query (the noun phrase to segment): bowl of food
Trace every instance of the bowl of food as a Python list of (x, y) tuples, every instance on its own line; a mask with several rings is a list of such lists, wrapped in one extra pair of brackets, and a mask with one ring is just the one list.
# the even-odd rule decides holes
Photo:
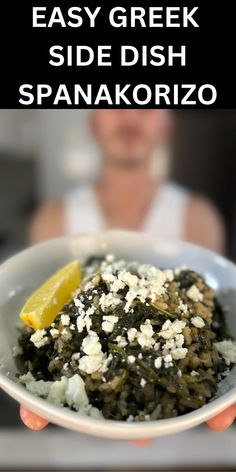
[(56, 239), (28, 248), (0, 266), (0, 387), (18, 402), (50, 421), (63, 427), (97, 436), (118, 439), (150, 438), (182, 431), (204, 422), (236, 402), (236, 344), (234, 340), (236, 333), (236, 266), (222, 257), (204, 249), (184, 242), (163, 241), (152, 235), (119, 231), (110, 231), (97, 234)]

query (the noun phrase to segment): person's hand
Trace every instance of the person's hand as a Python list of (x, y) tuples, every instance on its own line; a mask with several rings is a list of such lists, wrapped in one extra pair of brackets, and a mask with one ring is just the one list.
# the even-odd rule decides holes
[(32, 430), (39, 431), (46, 428), (48, 424), (48, 421), (42, 418), (36, 414), (30, 411), (26, 408), (24, 406), (20, 406), (20, 417), (22, 421), (28, 428)]
[(220, 432), (225, 430), (230, 427), (233, 423), (236, 417), (236, 404), (230, 407), (208, 421), (207, 423), (210, 429), (216, 432)]
[[(227, 409), (223, 412), (209, 420), (207, 423), (209, 428), (214, 431), (217, 432), (223, 431), (232, 425), (236, 417), (236, 404)], [(20, 416), (24, 424), (29, 428), (36, 431), (39, 431), (47, 427), (48, 421), (44, 419), (22, 406), (20, 408)], [(135, 441), (133, 443), (139, 446), (144, 446), (149, 444), (149, 440), (144, 439)]]

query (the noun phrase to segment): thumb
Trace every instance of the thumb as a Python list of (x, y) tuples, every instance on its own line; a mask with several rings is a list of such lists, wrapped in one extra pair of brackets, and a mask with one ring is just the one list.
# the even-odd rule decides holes
[(208, 421), (207, 423), (210, 429), (217, 432), (223, 431), (232, 425), (233, 422), (236, 416), (236, 405), (233, 405), (221, 413), (209, 420)]
[(152, 441), (149, 439), (139, 439), (141, 440), (136, 440), (132, 441), (132, 444), (138, 447), (145, 447), (151, 444)]
[(48, 421), (47, 420), (42, 418), (36, 414), (30, 411), (26, 408), (24, 406), (20, 406), (20, 417), (23, 423), (30, 429), (37, 431), (39, 431), (43, 429), (48, 425)]

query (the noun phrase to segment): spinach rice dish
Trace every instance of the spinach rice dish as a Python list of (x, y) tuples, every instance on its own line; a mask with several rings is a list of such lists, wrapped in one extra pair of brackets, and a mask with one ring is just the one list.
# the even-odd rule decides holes
[(55, 404), (93, 417), (129, 421), (144, 421), (170, 418), (190, 412), (203, 406), (213, 398), (217, 391), (219, 381), (225, 376), (236, 361), (236, 344), (227, 333), (223, 312), (214, 290), (207, 285), (202, 276), (186, 268), (163, 270), (150, 265), (116, 259), (111, 254), (103, 258), (91, 258), (82, 268), (82, 279), (80, 285), (69, 302), (62, 308), (51, 325), (43, 329), (35, 330), (27, 326), (21, 327), (15, 354), (19, 371), (19, 381), (31, 392)]

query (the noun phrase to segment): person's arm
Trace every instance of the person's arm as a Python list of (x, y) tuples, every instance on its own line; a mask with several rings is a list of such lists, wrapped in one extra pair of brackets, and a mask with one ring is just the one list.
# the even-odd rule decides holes
[(219, 253), (224, 253), (225, 249), (225, 230), (223, 221), (214, 205), (205, 198), (196, 196), (190, 199), (187, 209), (186, 219), (185, 240), (198, 244), (204, 247)]
[(48, 203), (39, 209), (33, 218), (30, 225), (29, 232), (29, 240), (31, 244), (34, 244), (43, 241), (61, 236), (64, 234), (64, 225), (63, 208), (63, 204), (60, 200), (56, 200)]

